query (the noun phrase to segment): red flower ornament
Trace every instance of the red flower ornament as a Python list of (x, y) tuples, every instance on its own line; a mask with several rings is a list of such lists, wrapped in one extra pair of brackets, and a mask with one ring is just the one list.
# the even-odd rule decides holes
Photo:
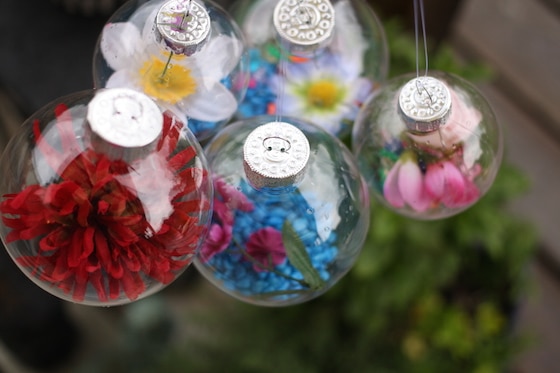
[[(207, 181), (207, 170), (196, 146), (189, 143), (183, 124), (164, 114), (163, 130), (157, 143), (150, 153), (127, 162), (96, 150), (84, 132), (85, 121), (77, 109), (59, 105), (54, 110), (55, 116), (54, 125), (42, 127), (38, 119), (32, 122), (33, 144), (31, 151), (34, 157), (43, 159), (49, 171), (32, 169), (20, 178), (19, 191), (4, 194), (0, 207), (3, 237), (8, 250), (16, 262), (30, 278), (46, 290), (62, 298), (86, 304), (112, 305), (130, 302), (153, 292), (171, 282), (190, 264), (207, 233), (211, 208), (211, 187)], [(51, 174), (47, 181), (37, 174)], [(9, 145), (5, 153), (15, 150)], [(31, 182), (34, 175), (37, 183)]]

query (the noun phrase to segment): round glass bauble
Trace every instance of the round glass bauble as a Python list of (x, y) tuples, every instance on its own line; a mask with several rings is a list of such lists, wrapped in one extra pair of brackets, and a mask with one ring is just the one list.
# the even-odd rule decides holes
[(245, 302), (266, 306), (284, 306), (304, 302), (321, 295), (335, 284), (352, 266), (361, 250), (369, 225), (369, 196), (366, 184), (359, 172), (352, 154), (339, 140), (315, 125), (296, 119), (283, 117), (281, 122), (275, 121), (275, 117), (261, 116), (235, 122), (222, 130), (205, 148), (212, 174), (215, 191), (213, 208), (214, 212), (209, 235), (194, 263), (201, 273), (221, 290)]
[(371, 91), (386, 79), (388, 68), (388, 48), (383, 28), (377, 16), (364, 0), (238, 0), (231, 6), (231, 14), (243, 30), (247, 40), (250, 59), (250, 78), (246, 96), (240, 105), (237, 114), (239, 118), (265, 114), (272, 115), (284, 115), (301, 118), (316, 124), (338, 137), (349, 135), (358, 110)]
[(187, 123), (189, 128), (201, 142), (213, 136), (234, 114), (245, 93), (247, 85), (248, 67), (242, 32), (234, 21), (220, 6), (209, 0), (131, 0), (118, 9), (108, 20), (101, 33), (94, 54), (93, 69), (94, 83), (97, 88), (125, 87), (135, 89), (146, 94), (177, 116), (182, 122)]
[(355, 123), (352, 147), (360, 168), (373, 194), (388, 207), (401, 214), (416, 219), (439, 219), (457, 214), (476, 203), (491, 187), (502, 160), (503, 148), (503, 134), (489, 103), (474, 86), (460, 77), (442, 72), (430, 71), (428, 75), (417, 78), (414, 74), (399, 76), (389, 81), (364, 104)]
[(87, 305), (108, 306), (128, 303), (154, 293), (173, 281), (191, 263), (208, 231), (211, 216), (212, 184), (208, 177), (207, 162), (196, 139), (184, 124), (169, 112), (163, 113), (153, 100), (136, 91), (127, 89), (100, 89), (80, 92), (63, 97), (45, 106), (26, 120), (7, 146), (0, 160), (1, 175), (0, 234), (8, 252), (20, 269), (34, 282), (49, 293), (66, 300)]

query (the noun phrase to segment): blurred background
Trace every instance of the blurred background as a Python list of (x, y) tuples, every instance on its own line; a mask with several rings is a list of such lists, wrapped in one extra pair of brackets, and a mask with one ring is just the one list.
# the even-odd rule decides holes
[[(488, 197), (463, 215), (438, 224), (411, 222), (374, 205), (371, 234), (356, 269), (322, 298), (305, 305), (271, 310), (242, 305), (211, 287), (192, 268), (161, 293), (130, 305), (108, 309), (86, 307), (65, 303), (35, 287), (15, 266), (3, 249), (0, 253), (0, 372), (201, 372), (223, 370), (245, 372), (321, 372), (325, 371), (376, 372), (556, 372), (560, 347), (560, 141), (560, 0), (424, 0), (432, 67), (455, 72), (475, 82), (490, 102), (505, 132), (506, 148), (505, 166)], [(0, 150), (4, 147), (20, 124), (40, 107), (61, 96), (92, 87), (91, 60), (98, 35), (107, 19), (123, 0), (1, 0), (0, 11)], [(391, 54), (391, 75), (413, 70), (414, 57), (412, 0), (369, 0), (386, 28)], [(425, 234), (445, 236), (442, 247), (430, 248)], [(230, 0), (219, 1), (227, 9)]]

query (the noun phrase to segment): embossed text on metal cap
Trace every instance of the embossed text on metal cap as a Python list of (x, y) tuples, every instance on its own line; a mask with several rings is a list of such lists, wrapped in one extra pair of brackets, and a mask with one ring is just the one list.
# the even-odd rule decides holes
[(434, 131), (446, 123), (451, 111), (451, 98), (449, 90), (443, 82), (435, 78), (427, 76), (415, 78), (407, 82), (400, 91), (399, 98), (399, 109), (408, 128), (413, 131), (418, 132), (429, 132)]
[(293, 125), (285, 122), (271, 122), (262, 125), (253, 130), (246, 138), (243, 149), (244, 167), (249, 182), (256, 188), (277, 188), (290, 186), (296, 184), (303, 178), (304, 172), (310, 156), (310, 147), (307, 139), (303, 132)]
[(335, 21), (335, 12), (333, 7), (329, 0), (280, 0), (275, 8), (273, 16), (273, 23), (280, 37), (297, 50), (313, 50), (319, 47), (329, 40), (333, 32)]
[(209, 15), (204, 6), (193, 0), (169, 0), (161, 6), (156, 16), (155, 25), (156, 40), (165, 44), (165, 46), (175, 53), (189, 55), (196, 53), (204, 44), (207, 40), (209, 36), (211, 28), (211, 21)]

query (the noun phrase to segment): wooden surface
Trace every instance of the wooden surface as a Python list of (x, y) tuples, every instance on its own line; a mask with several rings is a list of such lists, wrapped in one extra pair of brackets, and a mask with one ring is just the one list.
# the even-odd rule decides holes
[(451, 41), (456, 51), (466, 57), (484, 61), (490, 64), (496, 72), (497, 80), (479, 87), (494, 109), (505, 130), (506, 160), (518, 166), (530, 178), (532, 185), (530, 192), (512, 204), (512, 211), (532, 221), (536, 226), (542, 246), (537, 262), (528, 271), (531, 281), (531, 296), (522, 300), (515, 327), (531, 340), (531, 347), (516, 360), (510, 372), (522, 373), (557, 372), (560, 353), (560, 198), (560, 92), (558, 88), (560, 81), (560, 0), (464, 0), (461, 12), (454, 25)]

